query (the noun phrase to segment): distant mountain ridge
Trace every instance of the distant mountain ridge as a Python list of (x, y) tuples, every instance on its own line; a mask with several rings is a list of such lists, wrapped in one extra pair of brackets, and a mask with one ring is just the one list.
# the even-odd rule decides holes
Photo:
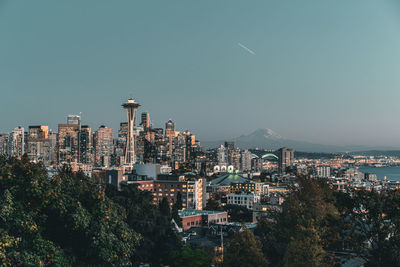
[(392, 147), (374, 146), (344, 146), (320, 144), (310, 142), (287, 139), (272, 130), (267, 128), (263, 129), (260, 128), (249, 134), (240, 136), (229, 140), (211, 141), (202, 141), (201, 144), (207, 148), (215, 148), (227, 141), (235, 141), (235, 146), (244, 149), (254, 149), (254, 148), (275, 150), (284, 147), (292, 148), (298, 151), (311, 152), (336, 153), (339, 152), (362, 151), (371, 150), (392, 150), (397, 149)]

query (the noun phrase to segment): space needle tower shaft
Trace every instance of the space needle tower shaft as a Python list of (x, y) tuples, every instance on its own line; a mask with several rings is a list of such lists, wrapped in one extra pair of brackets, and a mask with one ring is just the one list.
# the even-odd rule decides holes
[(136, 162), (135, 153), (135, 131), (136, 115), (136, 111), (140, 104), (136, 102), (135, 101), (134, 99), (130, 98), (127, 102), (123, 103), (122, 106), (127, 111), (128, 127), (127, 138), (126, 142), (125, 157), (124, 167), (128, 169), (132, 170), (133, 164), (137, 163)]

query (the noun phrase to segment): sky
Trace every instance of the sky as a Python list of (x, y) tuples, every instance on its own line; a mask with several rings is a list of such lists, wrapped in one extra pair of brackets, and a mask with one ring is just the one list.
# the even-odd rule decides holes
[(400, 5), (397, 0), (347, 0), (325, 1), (320, 0), (196, 1), (70, 0), (66, 1), (42, 0), (29, 1), (0, 0), (0, 132), (10, 132), (15, 126), (46, 125), (57, 131), (57, 123), (65, 123), (67, 115), (82, 112), (82, 121), (96, 130), (101, 124), (116, 129), (127, 117), (120, 104), (131, 96), (141, 104), (138, 113), (149, 111), (153, 127), (163, 127), (168, 119), (172, 119), (180, 130), (190, 129), (200, 141), (220, 140), (248, 134), (259, 128), (270, 128), (287, 138), (326, 144), (390, 145), (400, 147)]

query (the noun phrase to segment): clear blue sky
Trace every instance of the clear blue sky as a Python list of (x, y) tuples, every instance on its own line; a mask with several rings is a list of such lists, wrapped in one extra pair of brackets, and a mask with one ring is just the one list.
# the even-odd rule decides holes
[[(28, 1), (0, 0), (0, 132), (8, 132), (17, 125), (45, 124), (56, 130), (58, 123), (64, 123), (68, 114), (83, 113), (83, 122), (95, 128), (102, 124), (115, 128), (126, 118), (119, 104), (132, 94), (142, 105), (139, 112), (148, 111), (155, 126), (160, 127), (170, 118), (176, 122), (177, 128), (191, 130), (202, 140), (216, 140), (246, 134), (258, 128), (270, 128), (288, 138), (331, 144), (343, 144), (400, 145), (400, 4), (395, 0), (347, 0), (325, 1), (320, 0), (228, 1), (136, 1), (84, 0), (69, 1), (40, 0)], [(237, 44), (242, 44), (254, 51), (255, 56)]]

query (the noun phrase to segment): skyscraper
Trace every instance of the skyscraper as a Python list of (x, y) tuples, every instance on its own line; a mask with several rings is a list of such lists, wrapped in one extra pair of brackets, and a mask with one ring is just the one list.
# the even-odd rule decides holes
[(67, 124), (71, 124), (78, 125), (80, 130), (81, 124), (81, 116), (79, 115), (68, 115), (67, 120)]
[(173, 140), (175, 133), (175, 124), (171, 121), (173, 120), (168, 120), (165, 127), (165, 136), (168, 142), (168, 156), (172, 157), (173, 147)]
[(126, 146), (125, 155), (125, 164), (124, 164), (126, 169), (131, 170), (133, 166), (134, 163), (136, 163), (135, 152), (135, 128), (136, 116), (136, 112), (137, 108), (141, 105), (139, 103), (135, 102), (135, 100), (131, 98), (126, 102), (122, 104), (122, 107), (127, 110), (128, 126), (128, 130)]
[(175, 130), (175, 125), (174, 123), (171, 119), (167, 121), (165, 126), (166, 136), (168, 132), (174, 132)]
[(103, 125), (98, 128), (95, 134), (94, 142), (95, 154), (95, 164), (98, 166), (109, 167), (111, 163), (111, 156), (113, 153), (113, 130), (112, 128), (108, 128)]
[(9, 134), (8, 143), (8, 153), (7, 151), (8, 156), (16, 157), (20, 158), (25, 152), (25, 137), (24, 128), (20, 126), (16, 128)]
[(78, 136), (78, 162), (80, 163), (89, 164), (93, 163), (93, 150), (92, 152), (93, 145), (93, 141), (91, 128), (87, 125), (83, 125), (80, 130)]
[(59, 163), (66, 163), (77, 162), (78, 154), (78, 142), (79, 124), (59, 124), (58, 127), (57, 150), (57, 157)]
[(113, 164), (119, 166), (123, 165), (125, 162), (125, 154), (126, 144), (128, 132), (128, 123), (126, 122), (120, 122), (120, 127), (118, 131), (118, 137), (115, 145), (114, 160)]
[(43, 162), (45, 166), (49, 166), (54, 159), (54, 140), (49, 138), (49, 131), (48, 126), (29, 126), (28, 136), (26, 141), (27, 145), (26, 146), (27, 154), (31, 161), (36, 162)]
[(226, 150), (225, 146), (221, 145), (220, 146), (217, 150), (217, 158), (218, 164), (222, 165), (227, 163), (226, 154)]
[(284, 147), (278, 150), (279, 166), (279, 172), (281, 173), (285, 173), (287, 167), (291, 166), (293, 164), (294, 158), (294, 151), (295, 150)]
[(241, 170), (244, 171), (250, 171), (252, 166), (251, 167), (252, 153), (248, 150), (243, 150), (241, 154)]
[(8, 141), (9, 135), (7, 134), (0, 134), (0, 155), (7, 155), (8, 145)]
[(150, 127), (150, 116), (148, 112), (143, 112), (141, 115), (141, 126), (142, 126), (144, 131), (147, 131)]
[(235, 147), (234, 144), (234, 142), (232, 141), (225, 141), (224, 145), (227, 150), (229, 151), (233, 151)]

